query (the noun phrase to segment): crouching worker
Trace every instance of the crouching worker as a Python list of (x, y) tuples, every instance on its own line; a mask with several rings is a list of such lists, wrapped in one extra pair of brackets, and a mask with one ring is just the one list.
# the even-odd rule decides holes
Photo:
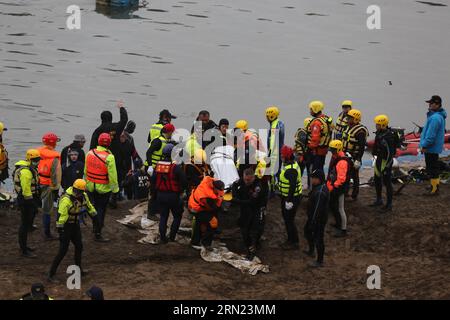
[(93, 220), (94, 230), (96, 231), (100, 228), (97, 213), (93, 205), (92, 205), (86, 192), (86, 182), (82, 179), (77, 179), (74, 183), (72, 187), (68, 188), (61, 198), (59, 202), (58, 210), (59, 218), (57, 222), (57, 228), (59, 235), (60, 244), (58, 253), (55, 258), (48, 274), (48, 280), (53, 283), (58, 282), (54, 277), (59, 265), (65, 256), (68, 250), (71, 241), (75, 247), (75, 264), (80, 267), (82, 276), (86, 275), (87, 271), (82, 269), (81, 264), (82, 256), (82, 237), (80, 225), (80, 219), (82, 214), (87, 211)]
[(327, 180), (327, 186), (330, 193), (330, 207), (336, 221), (335, 227), (339, 230), (335, 235), (335, 237), (345, 237), (347, 234), (347, 219), (345, 209), (345, 195), (349, 186), (350, 175), (352, 166), (351, 160), (347, 157), (343, 151), (343, 143), (339, 140), (332, 140), (329, 145), (329, 149), (332, 154), (332, 157), (330, 161), (329, 170)]
[(188, 208), (194, 217), (191, 244), (195, 247), (202, 245), (207, 248), (211, 246), (214, 234), (218, 226), (218, 221), (217, 216), (221, 208), (224, 192), (224, 184), (221, 180), (217, 180), (211, 177), (206, 176), (195, 190), (192, 192), (188, 202)]
[(259, 241), (262, 235), (264, 228), (267, 200), (268, 202), (268, 183), (265, 183), (255, 176), (254, 170), (251, 167), (244, 170), (242, 178), (233, 184), (232, 189), (232, 193), (233, 197), (232, 202), (236, 204), (240, 205), (240, 212), (239, 223), (244, 243), (247, 249), (247, 259), (251, 261), (256, 255), (257, 248), (259, 247)]
[(317, 261), (310, 265), (312, 267), (322, 267), (325, 249), (324, 240), (324, 233), (328, 217), (329, 196), (329, 192), (325, 182), (325, 175), (319, 168), (310, 174), (312, 189), (309, 193), (307, 207), (307, 221), (304, 228), (304, 234), (309, 246), (309, 250), (304, 252), (312, 258), (317, 250)]
[[(155, 187), (158, 195), (157, 200), (157, 204), (160, 210), (160, 219), (159, 228), (161, 243), (165, 244), (169, 241), (175, 241), (176, 237), (181, 221), (184, 208), (182, 198), (181, 196), (187, 186), (187, 181), (182, 166), (171, 162), (171, 155), (174, 145), (172, 144), (168, 144), (163, 148), (162, 155), (162, 160), (156, 163), (155, 173), (152, 177), (152, 183)], [(172, 212), (173, 217), (173, 221), (170, 228), (169, 238), (167, 238), (167, 224), (170, 212)]]

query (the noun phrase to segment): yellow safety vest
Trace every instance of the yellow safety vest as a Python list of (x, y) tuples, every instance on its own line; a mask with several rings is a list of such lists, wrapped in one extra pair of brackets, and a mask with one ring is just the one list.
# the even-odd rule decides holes
[(164, 136), (160, 135), (157, 139), (160, 139), (162, 143), (161, 144), (161, 148), (158, 150), (153, 152), (151, 156), (152, 167), (155, 168), (157, 162), (162, 160), (162, 156), (163, 154), (162, 152), (164, 148), (169, 141)]
[(294, 163), (284, 166), (283, 167), (279, 177), (278, 186), (281, 196), (287, 197), (289, 195), (290, 187), (289, 180), (285, 179), (285, 174), (286, 170), (290, 169), (294, 169), (296, 170), (298, 174), (297, 179), (296, 188), (294, 192), (294, 196), (298, 196), (298, 195), (302, 194), (301, 170), (297, 162), (294, 162)]
[(192, 134), (188, 139), (186, 142), (185, 147), (185, 151), (189, 156), (189, 158), (192, 158), (195, 154), (196, 150), (198, 150), (202, 149), (202, 147), (197, 141), (194, 134)]
[(343, 143), (344, 151), (348, 152), (352, 155), (357, 153), (360, 151), (360, 147), (356, 138), (360, 133), (362, 131), (365, 133), (366, 137), (370, 135), (369, 134), (368, 130), (365, 126), (361, 124), (358, 124), (352, 127), (347, 127), (347, 128), (343, 133), (342, 139)]
[(348, 125), (348, 119), (346, 114), (343, 113), (345, 112), (341, 112), (336, 120), (335, 130), (339, 133), (342, 133), (347, 129)]
[[(315, 120), (319, 120), (322, 124), (321, 138), (319, 144), (320, 147), (323, 147), (328, 146), (332, 138), (333, 122), (332, 124), (333, 118), (325, 115), (322, 117), (318, 117), (311, 120), (310, 124)], [(307, 127), (308, 137), (308, 144), (310, 144), (311, 138), (311, 127), (310, 125)]]
[(30, 171), (32, 173), (31, 188), (31, 192), (33, 196), (39, 194), (39, 186), (38, 184), (39, 178), (37, 170), (31, 167), (27, 166), (20, 166), (15, 169), (13, 174), (14, 188), (16, 192), (18, 195), (22, 194), (21, 179), (21, 171), (25, 169)]
[(150, 144), (152, 140), (158, 138), (161, 134), (161, 129), (162, 129), (164, 125), (159, 123), (156, 123), (152, 125), (149, 132), (150, 136)]

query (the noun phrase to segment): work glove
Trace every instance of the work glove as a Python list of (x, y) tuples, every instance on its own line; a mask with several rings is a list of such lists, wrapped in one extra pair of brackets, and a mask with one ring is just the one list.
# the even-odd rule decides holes
[(148, 175), (151, 177), (153, 174), (154, 170), (155, 169), (151, 166), (150, 165), (147, 171)]
[(361, 168), (361, 162), (357, 160), (355, 161), (354, 162), (354, 167), (357, 171), (358, 170)]
[(292, 202), (285, 202), (285, 209), (287, 210), (291, 210), (293, 207), (294, 206)]

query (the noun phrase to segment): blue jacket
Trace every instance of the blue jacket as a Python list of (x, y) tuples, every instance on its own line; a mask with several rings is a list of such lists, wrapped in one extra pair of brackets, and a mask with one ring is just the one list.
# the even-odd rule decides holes
[(447, 115), (446, 111), (441, 107), (438, 111), (429, 111), (427, 114), (427, 121), (423, 129), (421, 134), (420, 145), (421, 148), (425, 148), (427, 153), (436, 153), (438, 154), (442, 152), (444, 144), (446, 123), (445, 122)]

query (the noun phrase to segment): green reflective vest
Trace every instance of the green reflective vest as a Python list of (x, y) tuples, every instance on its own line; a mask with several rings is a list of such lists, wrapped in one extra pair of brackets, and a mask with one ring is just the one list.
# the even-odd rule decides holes
[(281, 171), (278, 183), (278, 187), (281, 194), (281, 196), (286, 197), (289, 195), (290, 187), (289, 181), (290, 180), (286, 179), (285, 174), (286, 170), (290, 169), (294, 169), (296, 170), (298, 174), (297, 179), (296, 188), (293, 195), (296, 196), (300, 195), (302, 193), (301, 170), (297, 162), (293, 162), (292, 164), (284, 165)]
[(156, 123), (151, 126), (149, 134), (150, 134), (150, 144), (152, 140), (158, 138), (161, 134), (161, 129), (163, 128), (163, 124), (159, 123)]
[(162, 143), (161, 144), (161, 148), (158, 150), (153, 152), (151, 156), (152, 167), (155, 168), (157, 162), (162, 160), (162, 156), (163, 154), (162, 152), (167, 143), (169, 143), (169, 139), (168, 141), (164, 136), (161, 135), (155, 139), (160, 139)]

